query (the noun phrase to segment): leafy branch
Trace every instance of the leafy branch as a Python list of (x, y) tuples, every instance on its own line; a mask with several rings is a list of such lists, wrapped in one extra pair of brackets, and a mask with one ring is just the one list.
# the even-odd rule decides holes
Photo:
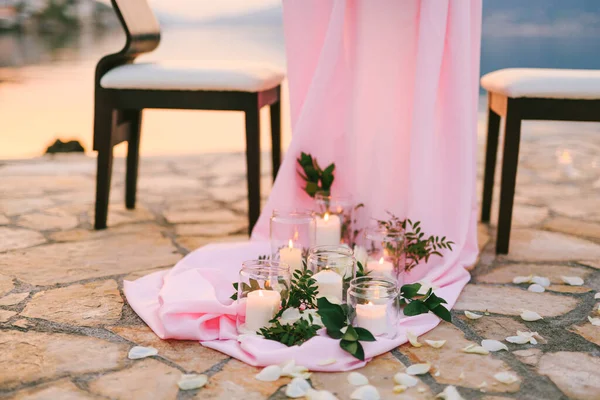
[(300, 176), (306, 183), (304, 190), (310, 197), (314, 197), (317, 192), (329, 192), (331, 188), (334, 178), (333, 172), (335, 168), (335, 164), (331, 164), (324, 169), (320, 167), (316, 159), (309, 154), (302, 152), (300, 156), (297, 160), (297, 162), (301, 170), (297, 170)]
[(404, 308), (404, 314), (407, 316), (413, 316), (431, 312), (446, 321), (451, 322), (451, 312), (441, 304), (447, 304), (447, 301), (433, 293), (433, 289), (429, 288), (425, 295), (419, 295), (422, 285), (419, 283), (414, 283), (401, 286), (401, 303), (406, 304)]
[(316, 335), (321, 326), (314, 323), (312, 315), (308, 315), (308, 319), (300, 319), (290, 325), (288, 324), (283, 324), (278, 320), (273, 321), (269, 327), (260, 329), (259, 333), (267, 339), (277, 341), (289, 347), (295, 345), (299, 345), (303, 343)]

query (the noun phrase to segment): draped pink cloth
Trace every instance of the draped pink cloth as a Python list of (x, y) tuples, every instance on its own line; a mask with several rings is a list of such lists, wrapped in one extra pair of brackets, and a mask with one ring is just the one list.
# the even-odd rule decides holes
[[(270, 252), (268, 240), (269, 220), (272, 209), (311, 208), (311, 199), (302, 191), (295, 160), (301, 151), (312, 153), (323, 165), (335, 161), (336, 171), (333, 193), (350, 193), (357, 202), (364, 202), (363, 223), (370, 217), (385, 217), (385, 210), (420, 221), (425, 231), (446, 236), (457, 244), (444, 258), (431, 258), (427, 265), (420, 265), (404, 278), (408, 282), (427, 280), (439, 288), (434, 291), (452, 306), (470, 277), (464, 267), (474, 263), (478, 252), (476, 234), (476, 125), (482, 0), (284, 0), (284, 18), (292, 123), (294, 135), (268, 202), (249, 242), (208, 245), (189, 254), (170, 271), (155, 273), (124, 285), (125, 293), (131, 306), (161, 338), (192, 339), (250, 364), (262, 366), (293, 360), (315, 371), (337, 371), (353, 369), (365, 365), (340, 349), (336, 340), (319, 335), (300, 346), (289, 347), (257, 337), (238, 337), (235, 326), (236, 304), (229, 299), (242, 261)], [(406, 343), (406, 330), (421, 334), (434, 328), (440, 321), (433, 313), (402, 319), (397, 337), (364, 344), (367, 359)], [(335, 364), (320, 367), (319, 360), (336, 358)]]

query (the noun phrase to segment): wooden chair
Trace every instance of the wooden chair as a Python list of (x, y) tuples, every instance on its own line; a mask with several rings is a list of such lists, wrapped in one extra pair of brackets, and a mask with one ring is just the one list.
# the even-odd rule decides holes
[(246, 157), (249, 210), (248, 216), (250, 232), (260, 213), (260, 108), (270, 105), (273, 173), (274, 180), (281, 161), (281, 126), (280, 84), (284, 77), (283, 72), (266, 64), (235, 62), (216, 62), (187, 64), (175, 63), (133, 63), (140, 54), (151, 52), (160, 44), (160, 27), (146, 0), (110, 0), (126, 33), (126, 45), (119, 53), (107, 55), (96, 66), (95, 84), (94, 137), (93, 147), (98, 153), (97, 168), (95, 219), (95, 229), (106, 229), (113, 158), (113, 147), (124, 141), (128, 141), (125, 202), (128, 209), (135, 208), (139, 158), (140, 132), (143, 109), (233, 110), (245, 112)]
[(504, 69), (489, 73), (481, 78), (481, 84), (488, 92), (488, 114), (487, 141), (481, 220), (489, 223), (492, 202), (495, 170), (501, 117), (505, 117), (505, 127), (500, 199), (496, 253), (507, 254), (509, 249), (512, 213), (516, 181), (521, 129), (521, 122), (525, 120), (589, 121), (600, 122), (600, 71), (589, 70), (531, 69)]

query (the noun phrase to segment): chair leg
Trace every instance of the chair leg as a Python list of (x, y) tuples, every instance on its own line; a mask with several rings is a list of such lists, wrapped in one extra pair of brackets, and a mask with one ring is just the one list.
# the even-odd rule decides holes
[(273, 181), (275, 181), (281, 162), (281, 111), (280, 88), (279, 90), (279, 100), (275, 103), (270, 106), (271, 140), (272, 138), (272, 167)]
[(94, 148), (98, 151), (97, 160), (96, 194), (95, 211), (95, 229), (105, 229), (107, 226), (107, 218), (110, 192), (113, 158), (112, 132), (113, 130), (113, 110), (109, 107), (103, 107), (97, 103), (95, 112), (94, 135)]
[(260, 191), (260, 119), (258, 101), (245, 111), (246, 145), (247, 181), (248, 188), (249, 210), (248, 218), (249, 220), (249, 233), (251, 233), (260, 213), (260, 202), (261, 200)]
[(491, 108), (488, 108), (488, 117), (487, 136), (486, 151), (483, 192), (482, 201), (481, 222), (489, 222), (490, 218), (493, 194), (494, 182), (498, 147), (498, 143), (500, 124), (500, 116), (494, 112)]
[(136, 202), (136, 196), (138, 173), (140, 140), (142, 116), (142, 110), (127, 110), (125, 113), (127, 121), (129, 122), (128, 143), (128, 149), (126, 165), (126, 182), (125, 201), (127, 209), (134, 209)]
[(507, 254), (509, 249), (513, 205), (514, 199), (519, 153), (521, 122), (521, 118), (515, 112), (511, 112), (509, 107), (506, 119), (502, 168), (500, 203), (497, 238), (496, 249), (496, 254)]

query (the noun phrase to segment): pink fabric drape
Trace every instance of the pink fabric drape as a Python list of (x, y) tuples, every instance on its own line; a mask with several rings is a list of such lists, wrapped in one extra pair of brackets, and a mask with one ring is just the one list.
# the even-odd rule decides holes
[[(125, 293), (131, 306), (161, 338), (198, 339), (204, 346), (216, 349), (253, 365), (268, 365), (293, 359), (313, 370), (336, 371), (352, 369), (365, 365), (341, 350), (333, 339), (321, 336), (313, 338), (300, 347), (290, 347), (255, 337), (244, 337), (238, 342), (235, 327), (235, 304), (229, 300), (241, 261), (269, 252), (268, 238), (269, 218), (273, 209), (305, 208), (311, 206), (311, 200), (301, 189), (295, 159), (301, 151), (309, 152), (323, 164), (336, 163), (335, 193), (348, 193), (366, 206), (362, 219), (385, 217), (385, 210), (420, 221), (425, 231), (447, 236), (456, 243), (455, 250), (442, 258), (432, 258), (428, 264), (419, 266), (406, 276), (406, 281), (428, 280), (438, 287), (436, 293), (453, 305), (470, 276), (464, 267), (473, 263), (477, 255), (475, 178), (476, 174), (476, 125), (482, 0), (284, 0), (284, 17), (292, 123), (294, 135), (268, 202), (253, 233), (253, 240), (247, 243), (210, 245), (188, 255), (170, 271), (152, 274), (133, 282), (125, 282)], [(406, 329), (421, 334), (435, 327), (440, 321), (433, 314), (402, 319), (397, 337), (365, 344), (366, 357), (372, 357), (392, 349), (406, 341)], [(319, 367), (318, 361), (335, 357), (337, 363)]]

